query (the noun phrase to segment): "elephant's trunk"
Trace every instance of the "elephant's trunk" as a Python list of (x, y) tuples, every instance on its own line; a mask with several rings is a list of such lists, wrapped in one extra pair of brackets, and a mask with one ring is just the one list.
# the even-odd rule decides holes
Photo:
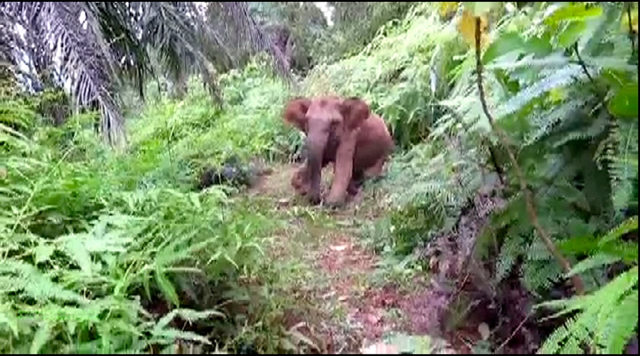
[(309, 198), (312, 203), (316, 204), (320, 202), (321, 173), (324, 153), (328, 139), (328, 133), (322, 132), (316, 132), (310, 131), (307, 138), (308, 158), (307, 165), (308, 163), (308, 171), (310, 183)]

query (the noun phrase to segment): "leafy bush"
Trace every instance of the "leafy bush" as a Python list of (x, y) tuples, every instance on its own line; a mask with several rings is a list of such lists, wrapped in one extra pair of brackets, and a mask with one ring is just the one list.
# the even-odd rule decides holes
[[(128, 153), (118, 154), (103, 146), (93, 132), (93, 113), (67, 118), (65, 125), (57, 127), (35, 125), (35, 106), (12, 100), (0, 101), (1, 122), (20, 125), (0, 126), (2, 158), (0, 162), (0, 300), (1, 350), (6, 353), (46, 352), (50, 353), (125, 352), (147, 352), (160, 347), (170, 347), (179, 339), (209, 344), (216, 338), (224, 347), (241, 331), (231, 310), (217, 308), (221, 302), (244, 303), (232, 295), (242, 292), (242, 275), (253, 275), (262, 270), (262, 240), (274, 226), (274, 221), (240, 199), (230, 197), (225, 187), (212, 187), (201, 193), (190, 192), (197, 158), (218, 163), (226, 155), (235, 154), (248, 158), (257, 154), (272, 159), (287, 154), (273, 147), (274, 140), (289, 148), (293, 130), (284, 129), (277, 110), (286, 90), (256, 64), (241, 73), (231, 73), (224, 78), (229, 105), (222, 110), (211, 106), (204, 91), (193, 90), (183, 103), (164, 99), (146, 106), (140, 118), (131, 121), (131, 147)], [(209, 340), (201, 330), (184, 328), (185, 321), (195, 322), (219, 336)]]
[[(413, 55), (405, 73), (420, 67), (420, 63), (432, 63), (433, 67), (445, 68), (453, 84), (431, 99), (439, 114), (436, 119), (428, 120), (428, 139), (395, 159), (391, 167), (386, 185), (397, 208), (373, 233), (379, 246), (384, 246), (403, 256), (442, 232), (451, 231), (473, 195), (496, 181), (496, 171), (503, 174), (508, 205), (494, 214), (477, 244), (477, 256), (487, 258), (494, 257), (490, 271), (493, 285), (497, 285), (511, 275), (519, 275), (523, 285), (541, 300), (547, 300), (567, 275), (533, 227), (515, 170), (504, 144), (495, 134), (496, 129), (505, 132), (529, 190), (534, 192), (535, 213), (544, 229), (576, 268), (588, 256), (599, 251), (594, 245), (574, 241), (580, 237), (602, 235), (629, 215), (637, 215), (637, 65), (637, 57), (629, 40), (629, 27), (619, 21), (627, 18), (627, 5), (571, 3), (554, 5), (537, 4), (508, 11), (485, 38), (490, 38), (481, 59), (483, 63), (484, 98), (495, 119), (495, 129), (489, 124), (479, 97), (474, 46), (465, 53), (459, 51), (456, 26), (461, 38), (473, 44), (473, 17), (460, 10), (449, 23), (439, 23), (435, 14), (410, 19), (407, 32), (397, 31), (378, 43), (394, 40), (394, 56), (388, 56), (384, 62), (388, 67), (401, 66), (404, 45), (412, 44), (411, 23), (422, 23), (419, 44), (425, 49)], [(371, 93), (370, 74), (362, 74), (361, 68), (377, 68), (379, 73), (389, 73), (384, 66), (374, 66), (379, 55), (372, 47), (371, 57), (365, 52), (329, 67), (329, 74), (336, 68), (349, 68), (353, 75), (342, 72), (344, 85), (333, 89), (331, 83), (341, 83), (334, 79), (321, 87), (344, 93), (365, 95), (389, 122), (415, 133), (421, 131), (380, 103), (382, 96)], [(596, 278), (585, 277), (586, 291), (596, 293), (587, 298), (619, 298), (605, 313), (617, 313), (624, 298), (634, 298), (637, 269), (625, 273), (631, 295), (614, 294), (609, 287), (598, 288), (612, 279), (605, 272), (609, 266), (598, 266)], [(429, 79), (424, 75), (409, 84), (385, 81), (386, 92), (428, 87)], [(440, 58), (428, 43), (437, 43), (439, 48), (452, 48), (461, 55), (454, 61)], [(632, 332), (626, 326), (620, 339), (603, 339), (609, 350), (620, 350)], [(606, 325), (589, 318), (590, 332), (603, 333)], [(576, 333), (577, 340), (587, 335), (574, 328), (561, 335)], [(317, 90), (319, 80), (310, 83), (311, 90)], [(637, 257), (627, 262), (637, 266)], [(397, 139), (402, 140), (398, 130), (394, 130)], [(575, 305), (585, 306), (588, 299)], [(629, 324), (638, 318), (630, 316)]]
[(316, 66), (303, 81), (303, 92), (310, 95), (332, 93), (348, 96), (359, 96), (369, 103), (373, 111), (382, 116), (389, 125), (399, 147), (406, 148), (426, 138), (432, 125), (442, 113), (441, 109), (436, 105), (438, 100), (444, 98), (449, 91), (452, 69), (459, 61), (456, 56), (464, 51), (463, 42), (457, 39), (454, 25), (442, 22), (430, 2), (417, 5), (402, 22), (390, 22), (378, 30), (378, 34), (366, 48), (358, 54), (333, 64)]

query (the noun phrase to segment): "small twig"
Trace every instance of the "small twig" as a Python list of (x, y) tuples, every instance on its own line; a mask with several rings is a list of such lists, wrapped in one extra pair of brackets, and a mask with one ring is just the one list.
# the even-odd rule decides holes
[(606, 108), (605, 99), (606, 94), (602, 93), (598, 88), (597, 82), (594, 79), (588, 70), (586, 62), (583, 60), (580, 54), (577, 41), (575, 42), (572, 47), (575, 54), (577, 58), (577, 63), (581, 68), (583, 72), (594, 87), (593, 89), (601, 107)]
[(497, 161), (497, 158), (494, 149), (491, 144), (487, 139), (488, 144), (488, 148), (490, 155), (490, 157), (495, 169), (501, 184), (502, 185), (504, 186), (505, 184), (503, 177), (504, 174), (502, 169), (499, 165)]
[[(571, 272), (571, 264), (558, 249), (547, 232), (540, 223), (536, 211), (532, 194), (528, 188), (528, 184), (509, 145), (509, 140), (505, 133), (495, 125), (494, 120), (488, 108), (484, 93), (482, 82), (481, 39), (480, 18), (476, 16), (475, 27), (475, 36), (477, 77), (477, 81), (480, 99), (484, 113), (486, 116), (493, 131), (497, 134), (503, 145), (514, 168), (520, 187), (521, 192), (524, 194), (525, 203), (530, 222), (549, 251), (558, 262), (565, 273)], [(572, 282), (577, 294), (582, 296), (585, 292), (585, 288), (581, 277), (577, 274), (571, 277)]]
[(591, 83), (592, 83), (595, 87), (596, 83), (594, 79), (590, 74), (583, 59), (581, 58), (578, 47), (578, 42), (573, 43), (573, 49), (576, 55), (578, 64), (580, 65), (583, 71)]
[(631, 4), (633, 3), (628, 3), (627, 10), (627, 15), (629, 30), (629, 37), (631, 44), (631, 51), (632, 49), (631, 56), (633, 57), (635, 54), (636, 49), (635, 48), (635, 37), (632, 25), (631, 14)]
[(499, 352), (515, 335), (522, 327), (531, 315), (531, 313), (530, 313), (525, 316), (525, 317), (506, 340), (502, 342), (498, 348), (497, 347), (493, 354), (499, 353)]

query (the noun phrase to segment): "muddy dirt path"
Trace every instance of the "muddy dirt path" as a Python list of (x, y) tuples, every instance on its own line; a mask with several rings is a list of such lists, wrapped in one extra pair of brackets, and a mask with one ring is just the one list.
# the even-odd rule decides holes
[[(250, 194), (259, 197), (269, 199), (288, 224), (273, 242), (270, 253), (273, 261), (291, 266), (288, 270), (294, 270), (289, 292), (303, 305), (292, 309), (288, 325), (304, 336), (309, 345), (308, 352), (335, 353), (400, 353), (400, 348), (382, 340), (389, 335), (398, 334), (422, 335), (420, 326), (425, 316), (416, 309), (426, 301), (420, 300), (427, 282), (415, 276), (388, 276), (378, 266), (383, 260), (364, 244), (361, 238), (361, 226), (384, 214), (389, 205), (380, 193), (367, 188), (345, 208), (335, 211), (309, 206), (295, 196), (289, 184), (290, 178), (297, 165), (285, 165), (274, 168), (270, 174), (265, 176)], [(432, 346), (441, 349), (437, 353), (452, 353), (449, 348), (432, 340)], [(323, 176), (325, 184), (331, 180), (329, 169)]]

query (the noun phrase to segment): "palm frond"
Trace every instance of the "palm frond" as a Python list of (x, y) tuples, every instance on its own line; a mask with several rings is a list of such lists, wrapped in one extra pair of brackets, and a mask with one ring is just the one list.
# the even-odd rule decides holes
[(220, 99), (218, 94), (216, 82), (216, 72), (213, 65), (203, 51), (202, 48), (216, 47), (217, 37), (212, 35), (208, 36), (209, 32), (202, 31), (205, 27), (202, 20), (198, 15), (194, 5), (190, 3), (182, 3), (151, 2), (147, 3), (137, 3), (139, 10), (142, 14), (140, 24), (143, 31), (141, 41), (157, 49), (161, 60), (169, 71), (170, 75), (174, 82), (181, 82), (190, 75), (193, 67), (197, 68), (203, 76), (207, 85), (216, 99)]
[(100, 2), (87, 3), (95, 15), (95, 19), (99, 22), (100, 31), (108, 41), (107, 45), (110, 53), (118, 64), (119, 69), (119, 73), (118, 77), (127, 77), (131, 79), (137, 89), (140, 96), (144, 98), (143, 88), (145, 83), (149, 76), (153, 74), (152, 68), (149, 64), (150, 60), (144, 44), (140, 41), (139, 36), (140, 29), (137, 22), (141, 15), (132, 3)]
[(252, 53), (263, 52), (267, 52), (273, 60), (273, 64), (276, 71), (281, 77), (287, 80), (291, 80), (290, 71), (290, 64), (285, 56), (279, 48), (268, 37), (260, 27), (249, 11), (249, 7), (247, 2), (219, 2), (215, 3), (210, 3), (207, 12), (208, 21), (214, 23), (226, 36), (228, 41), (235, 37), (236, 43), (247, 43), (249, 46), (248, 50)]
[[(18, 55), (33, 57), (45, 67), (54, 62), (54, 58), (60, 60), (61, 82), (67, 82), (76, 105), (83, 107), (97, 107), (102, 114), (100, 129), (107, 142), (113, 145), (122, 146), (125, 142), (123, 119), (119, 111), (116, 99), (113, 95), (114, 89), (114, 81), (117, 76), (117, 71), (107, 42), (101, 31), (95, 11), (95, 6), (84, 3), (65, 3), (61, 2), (43, 3), (2, 3), (2, 16), (11, 22), (21, 24), (26, 32), (34, 31), (36, 36), (30, 36), (40, 47), (40, 53), (23, 53), (20, 49), (31, 47), (27, 44), (16, 45), (20, 48), (14, 48), (14, 60)], [(14, 40), (20, 38), (14, 33)], [(48, 68), (38, 68), (43, 71)]]

